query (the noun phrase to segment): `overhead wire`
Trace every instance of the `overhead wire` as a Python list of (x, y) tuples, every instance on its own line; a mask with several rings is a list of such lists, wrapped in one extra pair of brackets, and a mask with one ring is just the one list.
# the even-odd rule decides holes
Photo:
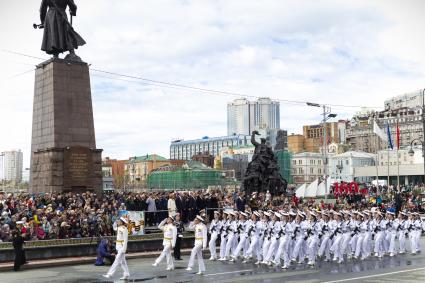
[[(112, 78), (104, 77), (104, 78), (120, 80), (130, 82), (136, 82), (132, 80), (143, 81), (147, 85), (152, 85), (160, 87), (164, 87), (182, 90), (189, 90), (212, 94), (242, 98), (249, 98), (258, 99), (262, 97), (247, 94), (213, 89), (199, 87), (176, 83), (150, 79), (139, 76), (129, 75), (95, 68), (91, 68), (91, 71), (106, 74), (117, 77), (126, 78), (131, 80), (127, 80)], [(329, 106), (341, 108), (355, 108), (359, 109), (363, 108), (370, 109), (382, 108), (382, 106), (349, 105), (344, 104), (322, 103), (317, 103), (321, 106)], [(306, 106), (309, 101), (294, 100), (285, 99), (279, 98), (271, 98), (271, 99), (287, 104), (295, 105)], [(14, 51), (8, 50), (3, 49), (2, 51), (8, 53), (23, 56), (34, 59), (47, 60), (46, 58), (39, 57), (26, 54)], [(310, 101), (312, 103), (315, 101)], [(96, 75), (100, 77), (102, 76)]]

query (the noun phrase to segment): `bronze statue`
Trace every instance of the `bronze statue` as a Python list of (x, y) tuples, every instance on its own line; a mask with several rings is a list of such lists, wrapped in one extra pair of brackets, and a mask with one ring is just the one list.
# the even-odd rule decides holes
[[(48, 54), (52, 54), (54, 58), (58, 58), (60, 53), (68, 51), (70, 52), (65, 58), (66, 60), (81, 61), (81, 59), (76, 55), (74, 50), (86, 43), (82, 37), (72, 28), (72, 17), (76, 15), (77, 7), (73, 0), (42, 0), (40, 11), (40, 16), (41, 24), (39, 25), (34, 24), (34, 28), (44, 28), (44, 32), (41, 50), (45, 51)], [(69, 22), (66, 12), (66, 7), (69, 7), (71, 18), (71, 22)]]
[(246, 170), (243, 182), (243, 188), (247, 194), (270, 191), (271, 195), (276, 195), (284, 193), (286, 190), (287, 182), (281, 177), (277, 160), (271, 147), (267, 143), (266, 139), (262, 138), (260, 144), (255, 140), (255, 136), (259, 135), (258, 131), (253, 131), (251, 137), (251, 143), (255, 146), (254, 155)]

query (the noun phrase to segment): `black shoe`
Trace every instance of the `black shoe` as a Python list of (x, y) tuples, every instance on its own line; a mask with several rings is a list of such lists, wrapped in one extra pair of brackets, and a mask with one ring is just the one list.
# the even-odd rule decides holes
[(184, 259), (181, 258), (177, 258), (174, 260), (178, 260), (179, 261)]

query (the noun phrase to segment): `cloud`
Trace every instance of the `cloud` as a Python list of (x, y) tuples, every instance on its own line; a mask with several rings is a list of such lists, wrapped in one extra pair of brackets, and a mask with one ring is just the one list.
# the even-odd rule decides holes
[[(89, 43), (77, 51), (83, 59), (92, 64), (92, 69), (98, 69), (158, 80), (256, 96), (268, 96), (279, 99), (353, 105), (383, 106), (383, 101), (389, 97), (422, 88), (425, 69), (424, 41), (421, 29), (425, 24), (421, 13), (424, 1), (305, 1), (205, 0), (201, 1), (155, 0), (138, 1), (92, 0), (88, 1), (76, 1), (79, 7), (77, 16), (74, 20), (75, 28)], [(226, 134), (226, 103), (236, 97), (168, 87), (128, 78), (120, 78), (91, 70), (94, 113), (98, 147), (104, 149), (104, 155), (120, 158), (149, 153), (156, 153), (167, 156), (170, 139), (179, 137), (188, 139)], [(33, 68), (40, 60), (0, 52), (1, 67), (0, 72), (0, 133), (0, 149), (23, 148), (28, 165), (30, 148), (33, 84), (33, 73), (16, 76)], [(31, 24), (38, 19), (38, 1), (0, 2), (0, 15), (4, 21), (0, 45), (4, 49), (47, 58), (40, 50), (41, 32), (32, 30)], [(320, 110), (299, 105), (281, 103), (281, 126), (291, 132), (300, 132), (302, 124), (317, 123), (320, 119)], [(333, 107), (339, 118), (349, 118), (358, 108)]]

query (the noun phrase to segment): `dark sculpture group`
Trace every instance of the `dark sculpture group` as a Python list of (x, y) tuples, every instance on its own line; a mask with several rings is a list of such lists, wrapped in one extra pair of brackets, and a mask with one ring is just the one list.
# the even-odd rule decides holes
[(280, 195), (286, 193), (287, 181), (281, 176), (277, 159), (271, 147), (267, 144), (267, 140), (265, 138), (261, 138), (261, 143), (259, 143), (255, 140), (255, 136), (259, 135), (258, 131), (253, 131), (251, 137), (251, 142), (255, 147), (254, 155), (252, 160), (248, 165), (244, 178), (243, 184), (243, 188), (246, 194), (265, 192), (269, 191), (273, 195)]

